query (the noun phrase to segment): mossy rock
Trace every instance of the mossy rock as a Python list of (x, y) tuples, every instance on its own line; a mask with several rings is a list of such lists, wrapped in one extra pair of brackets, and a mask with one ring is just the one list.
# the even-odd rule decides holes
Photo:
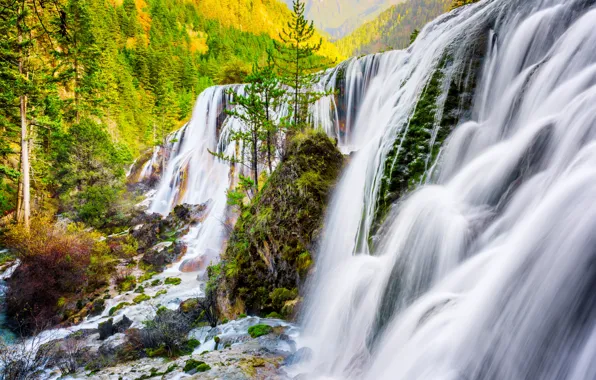
[(184, 365), (183, 371), (190, 374), (200, 372), (205, 372), (211, 369), (209, 365), (202, 361), (199, 361), (194, 359), (190, 359), (185, 362), (185, 367)]
[[(241, 313), (264, 315), (274, 311), (280, 313), (285, 301), (296, 297), (298, 292), (287, 298), (287, 292), (293, 292), (305, 279), (312, 265), (311, 252), (316, 242), (317, 234), (322, 225), (329, 195), (340, 173), (344, 159), (332, 140), (323, 133), (312, 131), (295, 135), (290, 142), (284, 159), (268, 179), (250, 205), (243, 208), (217, 270), (210, 270), (206, 290), (218, 289), (221, 297), (227, 297), (229, 302), (218, 302), (230, 305), (229, 309), (235, 311), (224, 317), (233, 318)], [(282, 294), (276, 289), (285, 289)], [(243, 305), (239, 309), (234, 305)]]
[(169, 285), (180, 285), (181, 281), (181, 279), (177, 277), (167, 277), (164, 282), (164, 284)]
[(130, 305), (130, 303), (126, 302), (122, 302), (111, 308), (110, 309), (108, 314), (111, 316), (124, 307)]
[(249, 327), (248, 331), (249, 335), (253, 338), (257, 338), (261, 336), (266, 335), (272, 332), (273, 332), (273, 328), (271, 326), (263, 324), (258, 324), (250, 327)]
[(139, 304), (140, 303), (151, 299), (151, 297), (145, 294), (140, 294), (140, 295), (135, 297), (133, 300), (133, 301), (135, 304)]

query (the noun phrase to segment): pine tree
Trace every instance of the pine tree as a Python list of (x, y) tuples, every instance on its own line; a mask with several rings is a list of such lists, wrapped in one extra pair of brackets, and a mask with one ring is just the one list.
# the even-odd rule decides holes
[(259, 164), (264, 164), (268, 167), (270, 174), (273, 170), (273, 162), (276, 149), (276, 142), (279, 131), (278, 117), (277, 112), (285, 94), (275, 70), (271, 56), (262, 68), (257, 64), (253, 65), (252, 73), (246, 77), (246, 85), (243, 93), (239, 93), (233, 89), (228, 90), (233, 96), (232, 105), (234, 109), (226, 111), (229, 115), (242, 121), (245, 127), (241, 130), (233, 131), (231, 138), (239, 143), (250, 152), (248, 159), (226, 156), (222, 153), (211, 153), (228, 162), (243, 164), (249, 168), (252, 174), (255, 192), (259, 190)]
[(283, 83), (291, 89), (291, 95), (288, 102), (292, 113), (293, 126), (298, 129), (304, 129), (307, 124), (309, 106), (328, 93), (313, 91), (313, 87), (318, 81), (318, 73), (329, 65), (324, 59), (316, 54), (322, 47), (322, 38), (317, 42), (312, 42), (315, 35), (314, 23), (305, 19), (305, 4), (299, 0), (294, 0), (292, 18), (279, 35), (281, 43), (274, 41), (276, 64), (280, 73)]

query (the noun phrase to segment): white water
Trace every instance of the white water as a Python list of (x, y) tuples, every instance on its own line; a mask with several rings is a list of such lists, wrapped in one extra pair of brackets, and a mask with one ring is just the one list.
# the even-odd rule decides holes
[[(425, 28), (411, 49), (379, 55), (358, 104), (358, 116), (350, 115), (349, 139), (339, 141), (356, 152), (339, 183), (331, 205), (308, 300), (302, 343), (314, 350), (313, 360), (299, 367), (312, 378), (343, 379), (596, 379), (596, 244), (596, 32), (596, 11), (591, 0), (487, 0), (443, 16)], [(371, 231), (376, 195), (385, 157), (398, 131), (405, 130), (421, 91), (447, 51), (456, 63), (466, 48), (466, 39), (484, 25), (490, 25), (487, 54), (482, 67), (482, 78), (475, 96), (472, 120), (457, 127), (445, 146), (430, 181), (398, 203), (383, 226), (373, 253), (364, 242)], [(444, 72), (448, 78), (462, 68), (455, 66)]]

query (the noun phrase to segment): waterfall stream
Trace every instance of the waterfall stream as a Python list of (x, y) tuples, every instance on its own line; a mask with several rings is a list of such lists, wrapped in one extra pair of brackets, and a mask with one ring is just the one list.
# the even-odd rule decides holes
[[(313, 356), (289, 369), (292, 373), (307, 373), (307, 378), (336, 379), (596, 379), (596, 201), (596, 6), (594, 0), (483, 0), (444, 15), (426, 26), (408, 49), (354, 58), (323, 74), (319, 85), (337, 92), (318, 101), (311, 109), (311, 123), (337, 139), (340, 149), (350, 157), (330, 203), (302, 313), (300, 345), (312, 348)], [(204, 257), (207, 263), (218, 258), (228, 233), (225, 223), (230, 219), (226, 195), (244, 169), (215, 158), (208, 150), (232, 155), (242, 149), (229, 139), (230, 131), (243, 127), (224, 113), (230, 102), (227, 86), (215, 86), (199, 95), (190, 123), (168, 137), (167, 146), (154, 154), (142, 167), (140, 179), (150, 176), (155, 160), (164, 159), (162, 176), (151, 202), (150, 211), (166, 215), (180, 203), (207, 204), (207, 216), (184, 237), (189, 247), (182, 260)], [(176, 263), (156, 277), (180, 276), (183, 283), (154, 301), (172, 307), (199, 293), (198, 273), (182, 273)], [(119, 311), (138, 323), (154, 314), (151, 304), (131, 305)], [(91, 318), (73, 329), (95, 327), (125, 295), (109, 301), (102, 316)]]
[[(355, 153), (343, 175), (330, 206), (307, 301), (302, 343), (313, 350), (312, 360), (299, 369), (324, 379), (595, 379), (596, 367), (590, 359), (596, 354), (596, 268), (595, 264), (596, 178), (596, 11), (593, 0), (486, 0), (444, 15), (427, 26), (409, 49), (377, 55), (365, 86), (358, 87), (358, 115), (352, 115), (348, 146)], [(467, 72), (465, 56), (471, 39), (482, 35), (486, 46), (470, 109), (460, 119), (433, 162), (426, 162), (426, 175), (391, 208), (376, 236), (373, 230), (384, 166), (397, 137), (407, 135), (416, 109), (438, 69), (447, 80), (437, 101), (435, 120), (445, 120), (450, 79)], [(367, 56), (360, 64), (370, 66), (374, 62)], [(432, 139), (441, 132), (437, 122)]]

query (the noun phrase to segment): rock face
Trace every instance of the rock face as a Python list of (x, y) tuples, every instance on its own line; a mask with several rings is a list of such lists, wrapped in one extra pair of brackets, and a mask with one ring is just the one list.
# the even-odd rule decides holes
[(124, 315), (122, 319), (118, 322), (114, 324), (112, 317), (106, 321), (98, 324), (99, 338), (100, 340), (104, 340), (113, 335), (117, 333), (121, 333), (125, 331), (132, 325), (132, 321)]
[(158, 214), (144, 215), (140, 215), (131, 222), (136, 226), (133, 230), (132, 235), (137, 240), (139, 251), (145, 252), (143, 256), (142, 261), (157, 271), (162, 271), (168, 265), (178, 260), (186, 251), (186, 245), (178, 239), (186, 233), (191, 226), (201, 222), (208, 210), (208, 204), (194, 205), (177, 205), (172, 212), (165, 218)]
[(321, 227), (329, 194), (341, 170), (343, 158), (333, 142), (323, 133), (312, 132), (295, 136), (290, 143), (286, 156), (269, 179), (251, 205), (243, 210), (237, 222), (220, 265), (218, 280), (218, 305), (223, 316), (233, 320), (241, 312), (263, 315), (273, 312), (281, 313), (285, 302), (297, 297), (299, 288), (311, 265), (317, 231)]

